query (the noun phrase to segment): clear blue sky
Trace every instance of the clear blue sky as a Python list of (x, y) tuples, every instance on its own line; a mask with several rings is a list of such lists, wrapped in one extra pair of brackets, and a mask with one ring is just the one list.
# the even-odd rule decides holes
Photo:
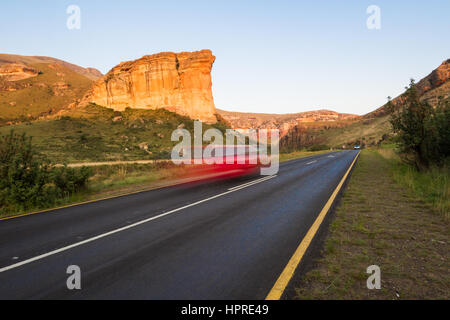
[[(27, 55), (42, 55), (55, 57), (86, 67), (96, 67), (104, 73), (120, 62), (163, 51), (189, 51), (210, 48), (217, 57), (213, 70), (213, 91), (216, 107), (236, 111), (284, 113), (326, 108), (342, 112), (364, 114), (385, 103), (386, 97), (399, 95), (411, 77), (420, 80), (450, 56), (450, 0), (408, 1), (366, 1), (362, 0), (354, 1), (260, 1), (213, 1), (152, 1), (50, 0), (28, 1), (2, 1), (0, 5), (0, 52)], [(81, 7), (81, 30), (67, 30), (67, 8), (71, 3)], [(370, 30), (366, 28), (367, 7), (374, 4), (381, 8), (381, 30)]]

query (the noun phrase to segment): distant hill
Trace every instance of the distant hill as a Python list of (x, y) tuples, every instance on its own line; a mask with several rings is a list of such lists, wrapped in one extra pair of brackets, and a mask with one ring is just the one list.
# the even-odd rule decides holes
[(24, 56), (5, 54), (0, 54), (0, 124), (35, 119), (49, 114), (53, 114), (82, 98), (91, 85), (93, 81), (102, 75), (98, 70), (91, 68), (84, 68), (58, 59), (47, 57)]
[(285, 134), (292, 128), (298, 125), (312, 127), (325, 125), (326, 126), (340, 126), (349, 124), (360, 118), (360, 116), (351, 114), (340, 113), (328, 110), (321, 110), (287, 114), (248, 113), (238, 112), (233, 112), (217, 109), (216, 108), (218, 114), (230, 124), (232, 128), (243, 129), (251, 128), (256, 129), (279, 129), (281, 136)]
[(6, 64), (11, 64), (11, 63), (28, 65), (39, 64), (56, 64), (61, 65), (70, 69), (92, 80), (96, 80), (104, 75), (98, 70), (94, 68), (85, 68), (62, 60), (50, 57), (40, 56), (27, 56), (8, 54), (0, 54), (0, 66)]

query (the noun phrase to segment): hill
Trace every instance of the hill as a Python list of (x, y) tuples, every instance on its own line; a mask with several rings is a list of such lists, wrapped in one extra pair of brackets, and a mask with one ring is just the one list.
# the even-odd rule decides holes
[(96, 80), (104, 75), (98, 70), (94, 68), (85, 68), (53, 57), (37, 56), (27, 56), (8, 54), (0, 54), (0, 65), (11, 64), (22, 64), (26, 65), (39, 64), (56, 64), (61, 65), (74, 71), (92, 80)]
[(304, 112), (289, 114), (276, 114), (254, 113), (233, 112), (217, 109), (216, 108), (218, 114), (229, 123), (233, 128), (246, 129), (250, 128), (257, 129), (279, 129), (281, 136), (285, 134), (292, 128), (297, 125), (312, 127), (322, 126), (331, 127), (340, 127), (352, 123), (361, 117), (357, 115), (340, 113), (328, 110), (321, 110)]
[[(60, 115), (39, 120), (26, 122), (13, 125), (0, 127), (0, 135), (4, 135), (13, 130), (18, 133), (25, 133), (33, 137), (33, 142), (40, 151), (56, 163), (71, 163), (126, 160), (169, 159), (172, 148), (177, 142), (171, 142), (171, 133), (178, 128), (184, 128), (193, 133), (193, 123), (192, 119), (164, 109), (150, 110), (134, 109), (128, 108), (123, 111), (116, 111), (93, 104), (89, 104), (82, 108), (74, 108), (66, 111)], [(217, 128), (222, 131), (227, 127), (221, 121), (213, 125), (204, 125), (205, 130), (212, 127)]]
[(33, 119), (55, 113), (79, 99), (84, 95), (91, 85), (93, 80), (102, 75), (98, 70), (90, 68), (86, 69), (54, 58), (44, 57), (31, 57), (15, 55), (0, 54), (0, 125), (8, 123)]

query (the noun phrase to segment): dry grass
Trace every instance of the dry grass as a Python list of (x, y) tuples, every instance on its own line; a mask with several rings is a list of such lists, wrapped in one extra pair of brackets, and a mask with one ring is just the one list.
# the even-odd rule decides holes
[(384, 158), (390, 160), (399, 161), (400, 159), (398, 155), (395, 151), (393, 144), (392, 146), (380, 148), (377, 149), (378, 154), (379, 154)]
[(393, 176), (396, 182), (408, 188), (412, 195), (429, 204), (448, 221), (450, 217), (450, 169), (448, 166), (440, 167), (430, 167), (427, 171), (421, 172), (418, 171), (413, 167), (404, 164), (397, 161), (393, 163)]
[[(374, 151), (364, 150), (358, 161), (330, 228), (322, 255), (314, 269), (308, 272), (296, 289), (297, 299), (449, 299), (450, 270), (448, 260), (449, 225), (447, 221), (428, 205), (414, 197), (406, 188), (396, 183), (391, 173), (391, 163)], [(378, 290), (368, 290), (366, 286), (367, 277), (366, 268), (374, 264), (381, 268), (381, 280), (382, 288)]]

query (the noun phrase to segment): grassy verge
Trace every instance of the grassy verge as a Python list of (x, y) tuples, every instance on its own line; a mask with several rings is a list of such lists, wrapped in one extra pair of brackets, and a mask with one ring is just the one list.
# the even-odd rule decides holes
[(138, 164), (108, 165), (93, 167), (94, 175), (89, 182), (89, 194), (92, 199), (107, 194), (123, 193), (125, 191), (131, 192), (146, 188), (157, 186), (156, 182), (173, 179), (181, 177), (186, 173), (184, 167), (179, 167), (168, 161), (152, 164)]
[[(384, 158), (377, 151), (364, 150), (353, 172), (340, 204), (337, 208), (321, 255), (312, 270), (308, 271), (296, 286), (296, 299), (450, 299), (448, 287), (450, 276), (448, 243), (449, 227), (448, 221), (441, 215), (437, 214), (433, 208), (415, 196), (403, 185), (396, 183), (395, 176), (396, 169), (392, 167), (392, 162)], [(381, 290), (368, 290), (366, 284), (368, 276), (366, 270), (369, 265), (378, 265), (381, 270)]]
[(414, 196), (429, 204), (448, 220), (450, 217), (450, 168), (448, 165), (443, 167), (433, 167), (426, 171), (422, 172), (417, 171), (414, 167), (408, 165), (401, 162), (391, 146), (389, 146), (377, 150), (378, 153), (391, 162), (391, 165), (393, 176), (396, 182), (408, 188)]

